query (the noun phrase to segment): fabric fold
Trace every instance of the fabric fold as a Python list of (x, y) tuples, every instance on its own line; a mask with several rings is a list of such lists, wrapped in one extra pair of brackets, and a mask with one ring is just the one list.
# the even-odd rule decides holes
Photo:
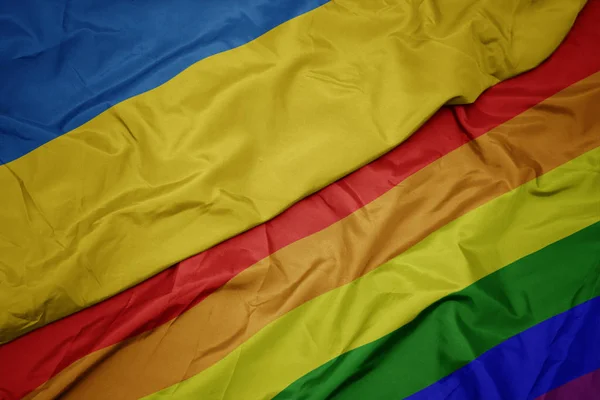
[[(600, 55), (594, 52), (600, 34), (594, 30), (596, 17), (600, 17), (600, 8), (592, 9), (590, 4), (586, 9), (557, 51), (541, 66), (520, 76), (494, 86), (470, 105), (443, 108), (406, 142), (373, 162), (296, 204), (274, 219), (180, 263), (142, 283), (96, 305), (36, 330), (0, 347), (0, 359), (19, 360), (18, 364), (8, 363), (5, 368), (0, 363), (0, 386), (8, 398), (18, 398), (34, 389), (78, 360), (92, 353), (155, 328), (178, 316), (200, 302), (236, 275), (264, 258), (301, 239), (328, 227), (379, 197), (401, 182), (433, 162), (511, 119), (572, 84), (600, 69)], [(62, 353), (65, 343), (69, 343), (69, 353)]]
[[(532, 399), (574, 379), (600, 368), (600, 342), (596, 339), (600, 334), (600, 324), (597, 319), (600, 314), (600, 297), (596, 297), (538, 324), (511, 338), (485, 353), (469, 364), (433, 385), (407, 398), (407, 400), (476, 400), (484, 398), (491, 400), (518, 399)], [(570, 297), (577, 294), (570, 292)]]
[[(433, 302), (448, 290), (471, 284), (481, 276), (599, 220), (593, 166), (597, 149), (595, 113), (589, 106), (600, 93), (597, 83), (600, 75), (596, 74), (577, 83), (479, 138), (430, 164), (363, 208), (325, 229), (287, 246), (237, 275), (225, 285), (173, 321), (125, 342), (95, 352), (75, 363), (37, 390), (31, 397), (41, 399), (60, 393), (63, 398), (91, 397), (97, 392), (115, 399), (135, 399), (186, 377), (191, 381), (203, 382), (197, 392), (209, 397), (210, 377), (241, 355), (235, 374), (246, 374), (260, 366), (266, 371), (271, 362), (278, 366), (277, 386), (290, 384), (279, 374), (303, 375), (310, 364), (317, 368), (321, 360), (337, 353), (344, 342), (316, 348), (309, 345), (295, 347), (294, 342), (308, 340), (297, 328), (310, 321), (326, 321), (322, 313), (354, 308), (380, 314), (388, 307), (398, 313), (396, 320), (377, 319), (377, 323), (399, 323)], [(362, 321), (363, 312), (349, 313), (340, 311), (340, 316), (346, 315), (351, 324), (342, 330), (339, 321), (329, 321), (337, 328), (328, 334), (329, 324), (310, 323), (320, 334), (309, 336), (312, 344), (316, 339), (335, 340), (335, 335), (360, 335), (361, 325), (373, 330), (373, 320)], [(281, 366), (298, 349), (311, 349), (306, 358), (296, 358), (291, 371)], [(402, 301), (387, 303), (386, 292), (399, 295)], [(573, 118), (551, 111), (556, 109), (573, 110)], [(243, 387), (248, 381), (236, 379), (235, 384)]]
[[(463, 0), (436, 5), (395, 1), (342, 0), (331, 2), (288, 21), (247, 44), (199, 61), (162, 85), (114, 105), (69, 132), (0, 167), (0, 276), (0, 305), (0, 343), (96, 303), (138, 283), (177, 262), (275, 216), (295, 202), (383, 154), (407, 138), (444, 103), (471, 102), (487, 87), (538, 65), (560, 44), (583, 5), (584, 0), (534, 2), (514, 0), (504, 2)], [(45, 136), (47, 131), (36, 126), (36, 135)], [(24, 83), (23, 90), (33, 89)]]
[[(564, 341), (575, 337), (573, 328), (578, 322), (564, 315), (553, 322), (552, 318), (559, 314), (569, 314), (571, 307), (580, 305), (600, 295), (597, 266), (600, 259), (600, 223), (596, 223), (515, 262), (460, 291), (452, 294), (431, 305), (408, 324), (388, 335), (334, 359), (307, 374), (277, 395), (275, 399), (351, 399), (369, 396), (385, 399), (392, 398), (427, 399), (478, 398), (527, 399), (593, 367), (595, 353), (581, 354), (581, 345), (589, 344), (588, 335), (574, 344), (576, 349), (565, 349)], [(547, 356), (565, 366), (558, 370), (541, 364)], [(587, 311), (587, 329), (593, 331), (595, 305)], [(553, 351), (551, 339), (560, 337), (555, 328), (564, 326), (563, 339)]]

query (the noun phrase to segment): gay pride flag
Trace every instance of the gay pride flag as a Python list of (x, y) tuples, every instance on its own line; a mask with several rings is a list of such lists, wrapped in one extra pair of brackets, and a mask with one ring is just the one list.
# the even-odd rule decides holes
[(0, 372), (0, 399), (445, 399), (600, 399), (600, 24), (600, 0), (331, 0), (55, 0), (25, 0), (0, 3)]

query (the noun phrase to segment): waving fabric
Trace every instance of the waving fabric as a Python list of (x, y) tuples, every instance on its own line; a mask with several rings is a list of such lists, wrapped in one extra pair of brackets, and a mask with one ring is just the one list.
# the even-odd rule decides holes
[[(99, 55), (89, 58), (87, 45), (106, 48), (137, 19), (111, 18), (103, 4), (91, 3), (72, 10), (67, 1), (50, 15), (62, 18), (62, 32), (49, 23), (41, 25), (38, 43), (32, 43), (27, 27), (40, 28), (35, 22), (39, 11), (27, 1), (16, 7), (4, 6), (2, 19), (10, 22), (2, 76), (19, 78), (26, 69), (45, 71), (38, 77), (52, 87), (38, 93), (34, 81), (18, 80), (3, 88), (2, 99), (23, 99), (4, 107), (3, 124), (0, 212), (1, 259), (0, 314), (0, 342), (6, 342), (31, 330), (107, 298), (155, 274), (177, 262), (276, 215), (296, 201), (381, 155), (408, 137), (444, 103), (472, 102), (487, 87), (536, 66), (559, 45), (585, 2), (581, 1), (483, 1), (461, 0), (435, 5), (429, 2), (342, 0), (328, 3), (287, 21), (283, 20), (317, 6), (313, 0), (286, 12), (266, 5), (244, 6), (230, 17), (252, 20), (247, 31), (235, 33), (227, 44), (206, 49), (198, 42), (217, 34), (222, 15), (198, 33), (189, 33), (191, 21), (176, 17), (180, 12), (193, 13), (187, 1), (175, 2), (157, 19), (139, 24), (125, 40), (123, 51), (106, 61)], [(183, 36), (151, 34), (161, 44), (133, 40), (159, 21), (164, 29), (175, 29), (164, 21), (185, 25)], [(64, 85), (77, 87), (65, 93), (74, 103), (54, 102), (51, 97), (60, 97)], [(136, 7), (114, 5), (113, 13), (133, 13)], [(175, 61), (176, 65), (160, 69), (151, 77), (148, 68)], [(221, 7), (207, 5), (207, 18), (220, 13)], [(33, 95), (36, 102), (50, 102), (50, 106), (30, 107)], [(252, 15), (271, 12), (254, 23)], [(97, 44), (88, 36), (100, 32)], [(240, 46), (280, 22), (277, 27)], [(144, 63), (134, 55), (142, 51)], [(183, 49), (194, 47), (193, 56)]]
[(600, 27), (600, 2), (466, 1), (242, 1), (104, 2), (26, 2), (0, 6), (3, 38), (0, 117), (0, 341), (0, 399), (258, 399), (594, 399), (600, 376), (600, 131)]

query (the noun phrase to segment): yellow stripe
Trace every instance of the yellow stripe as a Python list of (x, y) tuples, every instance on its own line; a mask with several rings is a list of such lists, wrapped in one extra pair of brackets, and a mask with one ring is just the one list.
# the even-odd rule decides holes
[(585, 0), (532, 2), (520, 0), (456, 0), (432, 4), (399, 0), (338, 0), (286, 23), (247, 45), (203, 60), (160, 87), (119, 104), (75, 130), (0, 168), (0, 328), (0, 343), (115, 294), (181, 260), (276, 215), (297, 200), (370, 161), (402, 141), (447, 100), (470, 102), (489, 85), (535, 66), (559, 44)]
[(521, 258), (600, 220), (600, 148), (596, 148), (550, 172), (482, 206), (450, 223), (421, 242), (377, 269), (345, 286), (327, 293), (295, 309), (266, 327), (215, 365), (188, 380), (147, 397), (152, 400), (167, 398), (196, 399), (200, 394), (203, 399), (269, 399), (300, 377), (340, 354), (375, 340), (406, 324), (430, 304)]

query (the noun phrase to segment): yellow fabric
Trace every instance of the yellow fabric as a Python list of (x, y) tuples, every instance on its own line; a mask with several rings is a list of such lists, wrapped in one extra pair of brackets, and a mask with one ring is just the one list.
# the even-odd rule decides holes
[(122, 102), (77, 129), (0, 168), (0, 338), (1, 343), (106, 298), (153, 275), (172, 264), (270, 218), (303, 197), (368, 162), (404, 140), (445, 102), (471, 102), (490, 85), (535, 66), (553, 51), (569, 29), (585, 0), (531, 2), (527, 0), (459, 0), (438, 2), (394, 0), (337, 0), (288, 22), (245, 46), (202, 60), (159, 88)]
[(173, 399), (197, 399), (200, 393), (203, 400), (249, 399), (269, 399), (306, 373), (341, 354), (373, 341), (408, 323), (422, 310), (439, 299), (461, 289), (515, 261), (600, 220), (600, 148), (591, 151), (455, 220), (384, 265), (347, 285), (329, 292), (295, 309), (269, 325), (212, 367), (189, 379), (145, 398), (149, 400)]

